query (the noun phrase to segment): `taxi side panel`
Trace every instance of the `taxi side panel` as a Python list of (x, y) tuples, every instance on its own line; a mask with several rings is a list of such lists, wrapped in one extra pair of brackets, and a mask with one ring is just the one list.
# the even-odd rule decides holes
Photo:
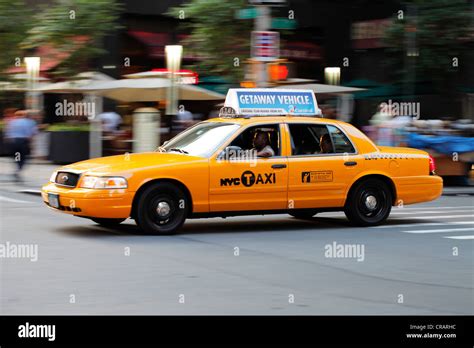
[[(344, 204), (347, 190), (353, 181), (354, 177), (363, 170), (364, 162), (360, 155), (351, 155), (344, 159), (344, 155), (332, 155), (328, 156), (297, 156), (289, 158), (289, 169), (288, 198), (292, 208), (297, 209), (342, 207)], [(353, 161), (359, 164), (355, 166), (345, 166), (344, 161)]]
[(143, 170), (135, 172), (133, 176), (133, 184), (137, 191), (144, 185), (153, 181), (160, 180), (164, 181), (169, 180), (177, 181), (187, 188), (190, 194), (192, 202), (192, 211), (196, 213), (204, 213), (209, 211), (209, 163), (207, 159), (202, 161), (183, 164), (176, 166), (162, 166), (155, 169)]
[(371, 175), (379, 175), (384, 177), (392, 183), (395, 190), (394, 205), (405, 205), (430, 201), (437, 198), (441, 195), (443, 186), (441, 177), (434, 175), (429, 175), (429, 159), (428, 154), (417, 150), (406, 150), (402, 148), (385, 148), (384, 151), (375, 152), (364, 155), (365, 170), (355, 177), (348, 189), (347, 194), (354, 183), (364, 177)]

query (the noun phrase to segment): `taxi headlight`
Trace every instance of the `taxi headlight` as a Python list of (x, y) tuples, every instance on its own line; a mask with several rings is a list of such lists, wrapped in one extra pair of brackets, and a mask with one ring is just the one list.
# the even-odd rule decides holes
[(49, 182), (55, 183), (56, 177), (58, 172), (56, 171), (54, 171), (50, 177)]
[(82, 178), (80, 186), (81, 188), (96, 189), (122, 189), (127, 188), (127, 180), (122, 177), (104, 177), (90, 176), (86, 176)]

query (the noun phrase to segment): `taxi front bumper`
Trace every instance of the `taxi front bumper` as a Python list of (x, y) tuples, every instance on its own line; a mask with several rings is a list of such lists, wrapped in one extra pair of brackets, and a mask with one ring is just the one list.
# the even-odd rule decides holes
[[(45, 204), (53, 210), (78, 216), (100, 218), (127, 218), (130, 216), (134, 192), (130, 192), (126, 189), (96, 189), (74, 188), (61, 187), (53, 183), (49, 183), (42, 187), (42, 198)], [(54, 207), (49, 203), (49, 194), (53, 194), (58, 195), (59, 201), (59, 207)]]

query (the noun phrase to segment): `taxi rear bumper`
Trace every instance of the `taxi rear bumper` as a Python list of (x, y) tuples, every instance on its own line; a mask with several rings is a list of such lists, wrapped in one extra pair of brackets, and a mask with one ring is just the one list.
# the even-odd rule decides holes
[[(107, 218), (127, 218), (130, 216), (134, 192), (130, 192), (126, 189), (97, 189), (69, 188), (61, 187), (53, 183), (50, 183), (43, 186), (41, 194), (44, 202), (47, 206), (56, 211), (84, 217)], [(50, 205), (48, 193), (59, 195), (59, 207), (57, 208)]]
[(426, 175), (424, 176), (416, 176), (392, 178), (396, 186), (397, 198), (395, 204), (402, 204), (404, 205), (425, 202), (435, 200), (441, 196), (443, 188), (443, 182), (442, 178), (436, 175)]

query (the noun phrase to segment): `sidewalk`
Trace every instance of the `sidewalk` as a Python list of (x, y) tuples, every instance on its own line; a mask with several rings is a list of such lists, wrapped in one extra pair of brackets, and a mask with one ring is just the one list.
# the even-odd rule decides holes
[[(36, 194), (40, 194), (41, 186), (47, 183), (53, 171), (62, 166), (53, 164), (47, 161), (37, 160), (30, 160), (26, 165), (22, 174), (23, 182), (19, 183), (13, 181), (13, 174), (15, 167), (11, 158), (4, 157), (0, 157), (0, 189), (9, 191)], [(468, 186), (457, 186), (445, 187), (443, 190), (443, 195), (449, 196), (464, 195), (474, 196), (474, 185)]]
[(25, 166), (21, 174), (22, 182), (15, 182), (13, 176), (16, 167), (14, 161), (9, 157), (0, 157), (0, 189), (3, 190), (17, 192), (32, 193), (39, 194), (42, 185), (48, 182), (52, 172), (60, 166), (51, 163), (47, 161), (35, 160), (29, 160)]

